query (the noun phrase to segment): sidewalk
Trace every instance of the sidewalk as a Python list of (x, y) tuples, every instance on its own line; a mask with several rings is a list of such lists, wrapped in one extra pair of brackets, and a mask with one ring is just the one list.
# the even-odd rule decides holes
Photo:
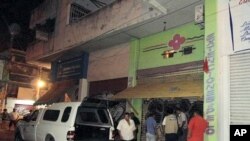
[(8, 127), (7, 126), (3, 127), (2, 123), (0, 123), (0, 141), (14, 141), (14, 132), (13, 128), (12, 130), (8, 130)]

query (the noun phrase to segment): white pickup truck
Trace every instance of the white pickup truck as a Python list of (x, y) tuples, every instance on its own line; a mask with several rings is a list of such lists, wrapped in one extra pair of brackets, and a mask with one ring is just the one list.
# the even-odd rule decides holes
[(15, 133), (15, 141), (76, 141), (101, 141), (99, 140), (105, 141), (114, 140), (112, 133), (114, 129), (114, 124), (108, 109), (101, 104), (86, 103), (76, 102), (66, 102), (62, 103), (58, 103), (54, 104), (47, 108), (34, 111), (31, 115), (18, 122), (17, 127)]

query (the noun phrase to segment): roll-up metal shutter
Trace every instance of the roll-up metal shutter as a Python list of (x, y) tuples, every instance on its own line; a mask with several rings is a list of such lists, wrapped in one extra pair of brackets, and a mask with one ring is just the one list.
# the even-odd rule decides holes
[(242, 54), (237, 54), (230, 56), (230, 120), (231, 124), (250, 124), (250, 53), (240, 53)]

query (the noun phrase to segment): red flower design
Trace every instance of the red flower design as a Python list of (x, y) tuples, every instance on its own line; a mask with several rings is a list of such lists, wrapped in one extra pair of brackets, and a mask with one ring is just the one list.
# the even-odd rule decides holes
[(185, 42), (185, 38), (180, 36), (181, 35), (177, 34), (175, 36), (174, 34), (173, 40), (170, 40), (168, 44), (171, 48), (172, 46), (174, 50), (177, 50), (181, 47), (179, 46)]

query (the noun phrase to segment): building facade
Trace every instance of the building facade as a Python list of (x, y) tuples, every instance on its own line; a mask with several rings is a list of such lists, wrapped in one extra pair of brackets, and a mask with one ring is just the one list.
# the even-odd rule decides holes
[[(249, 124), (249, 113), (245, 111), (249, 106), (248, 79), (249, 66), (246, 61), (249, 53), (249, 16), (244, 15), (248, 12), (249, 1), (233, 0), (205, 0), (173, 1), (151, 0), (119, 0), (106, 3), (100, 0), (96, 3), (89, 1), (68, 0), (58, 1), (46, 0), (43, 5), (35, 10), (30, 24), (32, 29), (36, 29), (37, 35), (37, 42), (30, 46), (27, 51), (27, 60), (49, 62), (58, 61), (58, 58), (70, 57), (79, 52), (85, 52), (89, 53), (87, 78), (81, 78), (79, 84), (80, 92), (85, 94), (82, 96), (117, 93), (116, 98), (129, 98), (139, 116), (143, 117), (143, 99), (152, 98), (194, 97), (204, 102), (204, 116), (209, 122), (209, 128), (205, 137), (207, 141), (229, 141), (229, 126), (235, 124)], [(153, 91), (154, 95), (144, 95), (139, 93), (144, 90)], [(111, 87), (118, 83), (123, 85), (120, 87)], [(160, 86), (160, 83), (167, 84), (171, 87)], [(175, 92), (175, 96), (168, 96)], [(148, 88), (149, 84), (155, 87)], [(165, 94), (164, 90), (170, 92)]]
[[(11, 49), (1, 54), (1, 56), (3, 60), (1, 60), (1, 73), (0, 71), (1, 76), (0, 80), (1, 90), (1, 97), (0, 95), (1, 101), (1, 110), (8, 107), (8, 111), (10, 111), (15, 107), (15, 102), (17, 102), (16, 104), (20, 104), (20, 100), (23, 105), (25, 105), (25, 102), (22, 103), (22, 100), (26, 101), (26, 100), (35, 102), (34, 101), (38, 99), (36, 98), (41, 96), (47, 91), (50, 86), (50, 69), (43, 67), (37, 66), (39, 65), (28, 64), (25, 59), (25, 52), (19, 50)], [(42, 80), (47, 83), (44, 87), (38, 90), (37, 85), (38, 80)], [(32, 102), (28, 102), (27, 105), (31, 105)], [(10, 103), (14, 103), (14, 104), (10, 104)]]

